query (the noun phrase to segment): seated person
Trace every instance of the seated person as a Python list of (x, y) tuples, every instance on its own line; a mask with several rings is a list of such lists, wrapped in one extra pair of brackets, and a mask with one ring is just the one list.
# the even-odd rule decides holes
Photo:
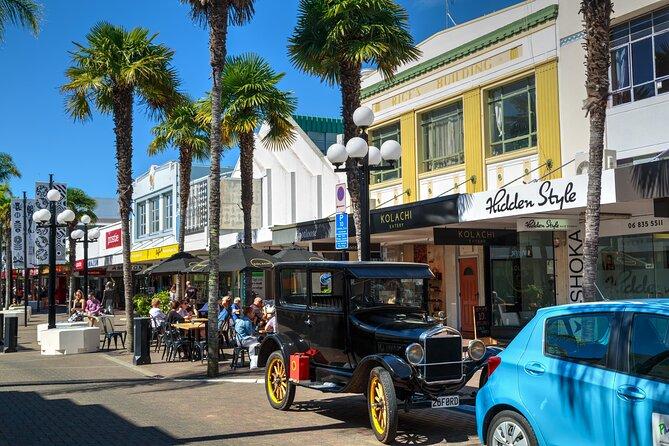
[(269, 319), (268, 319), (264, 329), (266, 333), (272, 333), (276, 332), (276, 318), (275, 311), (274, 307), (271, 306), (266, 309), (266, 314)]
[(218, 329), (220, 330), (223, 324), (231, 317), (230, 312), (230, 296), (225, 296), (222, 300), (218, 315)]
[(94, 292), (90, 292), (86, 303), (85, 310), (85, 314), (87, 317), (91, 326), (93, 326), (96, 324), (101, 313), (101, 304), (99, 300), (95, 296)]
[(83, 293), (81, 290), (77, 290), (74, 295), (74, 299), (72, 302), (72, 306), (70, 311), (70, 315), (71, 315), (77, 312), (83, 313), (85, 309), (86, 303), (86, 299), (85, 301)]
[(188, 302), (184, 300), (180, 302), (179, 307), (177, 311), (183, 318), (188, 318), (192, 316), (192, 312)]
[(172, 301), (170, 304), (170, 311), (167, 316), (166, 323), (170, 326), (173, 324), (185, 322), (186, 319), (178, 312), (180, 305), (178, 301)]
[(250, 318), (254, 326), (258, 327), (264, 324), (265, 321), (263, 307), (263, 300), (259, 297), (255, 297), (252, 306), (251, 304), (252, 314)]
[(242, 315), (241, 298), (239, 297), (235, 297), (233, 303), (231, 306), (231, 311), (230, 311), (233, 322), (236, 322)]
[(244, 314), (235, 321), (235, 326), (234, 326), (237, 339), (240, 346), (245, 347), (249, 347), (252, 345), (257, 343), (258, 341), (251, 318), (253, 314), (253, 307), (246, 307), (244, 310)]
[(151, 302), (151, 307), (153, 307), (149, 310), (149, 314), (152, 319), (151, 323), (153, 328), (157, 328), (161, 325), (165, 324), (167, 317), (164, 312), (160, 309), (160, 298), (153, 298)]

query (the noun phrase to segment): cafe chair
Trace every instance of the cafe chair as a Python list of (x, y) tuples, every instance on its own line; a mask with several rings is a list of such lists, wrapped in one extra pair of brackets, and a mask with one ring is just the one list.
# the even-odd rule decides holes
[(118, 340), (121, 339), (122, 347), (125, 348), (125, 340), (127, 335), (127, 331), (123, 330), (115, 330), (110, 318), (105, 317), (101, 317), (101, 323), (103, 330), (102, 349), (103, 351), (107, 343), (107, 350), (110, 350), (112, 338), (115, 344), (115, 349), (118, 349)]
[(248, 348), (241, 345), (241, 341), (235, 332), (234, 338), (233, 336), (234, 341), (233, 352), (230, 368), (233, 369), (242, 368), (246, 366), (245, 359), (245, 355), (249, 360), (249, 367), (250, 365), (250, 354)]

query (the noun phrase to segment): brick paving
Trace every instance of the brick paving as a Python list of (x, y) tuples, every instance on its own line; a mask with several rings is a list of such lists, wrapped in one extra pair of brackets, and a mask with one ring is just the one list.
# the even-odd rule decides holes
[[(266, 400), (263, 386), (248, 378), (261, 377), (259, 373), (231, 373), (226, 365), (222, 365), (224, 383), (194, 379), (175, 379), (201, 376), (204, 366), (197, 363), (159, 363), (139, 368), (130, 365), (130, 355), (121, 351), (59, 357), (41, 357), (34, 338), (35, 324), (44, 317), (40, 314), (27, 329), (21, 328), (19, 344), (23, 347), (19, 352), (0, 356), (0, 445), (183, 445), (187, 444), (274, 445), (378, 445), (369, 427), (364, 398), (356, 395), (329, 395), (298, 387), (295, 405), (288, 413), (272, 410)], [(418, 410), (407, 414), (400, 412), (398, 444), (427, 445), (437, 444), (464, 445), (480, 444), (475, 434), (475, 421), (472, 415), (447, 410), (433, 411)], [(170, 376), (166, 379), (151, 378), (146, 375)]]

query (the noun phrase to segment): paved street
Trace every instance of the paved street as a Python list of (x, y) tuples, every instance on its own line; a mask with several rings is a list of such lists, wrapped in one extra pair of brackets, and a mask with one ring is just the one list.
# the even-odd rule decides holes
[[(100, 353), (62, 357), (41, 357), (32, 333), (39, 317), (26, 329), (21, 328), (20, 343), (24, 347), (20, 352), (0, 356), (0, 445), (84, 445), (89, 444), (120, 445), (243, 444), (247, 445), (288, 444), (312, 445), (377, 444), (369, 428), (364, 399), (356, 395), (331, 396), (298, 388), (295, 407), (287, 413), (270, 409), (260, 380), (261, 374), (237, 373), (230, 375), (226, 364), (221, 368), (228, 373), (214, 382), (199, 379), (151, 378), (147, 376), (167, 368), (185, 371), (184, 376), (193, 375), (193, 364), (154, 364), (139, 369), (128, 364), (129, 355)], [(476, 445), (474, 416), (446, 411), (433, 412), (419, 411), (400, 415), (398, 444), (430, 444)]]

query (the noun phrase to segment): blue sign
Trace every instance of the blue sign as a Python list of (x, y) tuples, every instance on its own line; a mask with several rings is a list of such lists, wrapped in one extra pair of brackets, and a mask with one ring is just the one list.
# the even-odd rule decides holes
[(348, 221), (348, 213), (337, 213), (335, 220), (335, 248), (345, 250), (343, 249), (348, 249), (349, 245), (348, 236), (349, 238)]

